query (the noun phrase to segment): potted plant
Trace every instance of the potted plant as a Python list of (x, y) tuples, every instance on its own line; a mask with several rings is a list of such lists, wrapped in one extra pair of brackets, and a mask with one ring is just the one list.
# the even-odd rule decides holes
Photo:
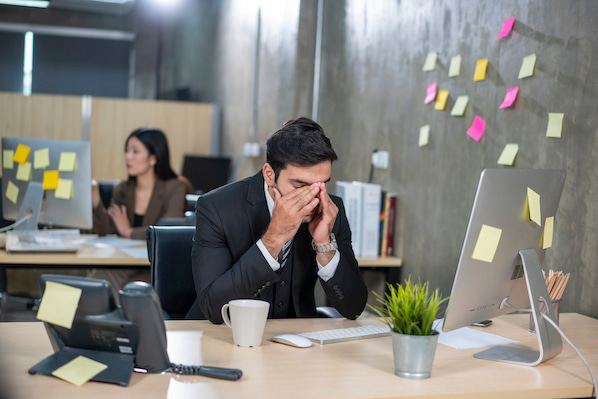
[(381, 305), (377, 306), (368, 305), (391, 330), (395, 370), (395, 374), (401, 377), (415, 379), (424, 379), (430, 377), (439, 333), (432, 328), (439, 307), (447, 298), (443, 299), (438, 288), (430, 294), (429, 289), (429, 281), (424, 284), (419, 281), (413, 285), (410, 277), (405, 281), (404, 286), (399, 285), (395, 286), (388, 284), (388, 291), (384, 297), (375, 292), (373, 293)]

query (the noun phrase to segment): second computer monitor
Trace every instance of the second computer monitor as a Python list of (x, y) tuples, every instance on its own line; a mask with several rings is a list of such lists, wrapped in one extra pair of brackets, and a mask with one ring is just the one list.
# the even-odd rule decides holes
[(185, 155), (183, 163), (182, 175), (190, 181), (196, 193), (201, 194), (224, 185), (229, 181), (231, 160), (232, 159), (223, 157), (212, 157)]

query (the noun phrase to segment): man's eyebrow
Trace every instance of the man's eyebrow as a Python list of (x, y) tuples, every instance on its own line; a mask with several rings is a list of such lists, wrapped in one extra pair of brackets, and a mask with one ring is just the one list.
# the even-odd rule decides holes
[[(314, 183), (312, 183), (306, 182), (299, 179), (290, 179), (291, 182), (294, 183), (306, 185), (310, 185)], [(329, 178), (323, 183), (326, 183), (330, 182), (331, 178)]]

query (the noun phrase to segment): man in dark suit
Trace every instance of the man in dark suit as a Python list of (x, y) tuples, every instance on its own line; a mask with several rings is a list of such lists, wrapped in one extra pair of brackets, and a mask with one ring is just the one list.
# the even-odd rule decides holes
[(367, 298), (367, 289), (360, 273), (351, 245), (351, 233), (341, 199), (328, 194), (326, 184), (330, 179), (332, 162), (338, 158), (320, 126), (309, 118), (300, 118), (288, 122), (267, 140), (267, 162), (260, 172), (251, 177), (209, 192), (198, 199), (196, 211), (197, 219), (192, 254), (194, 279), (200, 310), (212, 323), (222, 323), (221, 307), (231, 299), (250, 298), (261, 299), (270, 302), (269, 318), (316, 317), (314, 290), (316, 281), (319, 277), (329, 302), (345, 317), (354, 319), (363, 311)]

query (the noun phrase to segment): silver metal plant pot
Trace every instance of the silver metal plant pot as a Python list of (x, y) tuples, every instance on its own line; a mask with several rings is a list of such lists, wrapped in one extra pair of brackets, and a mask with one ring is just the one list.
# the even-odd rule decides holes
[(395, 373), (398, 376), (411, 379), (425, 379), (430, 377), (436, 349), (439, 334), (435, 333), (434, 335), (424, 336), (406, 335), (392, 332), (392, 339), (394, 359)]

